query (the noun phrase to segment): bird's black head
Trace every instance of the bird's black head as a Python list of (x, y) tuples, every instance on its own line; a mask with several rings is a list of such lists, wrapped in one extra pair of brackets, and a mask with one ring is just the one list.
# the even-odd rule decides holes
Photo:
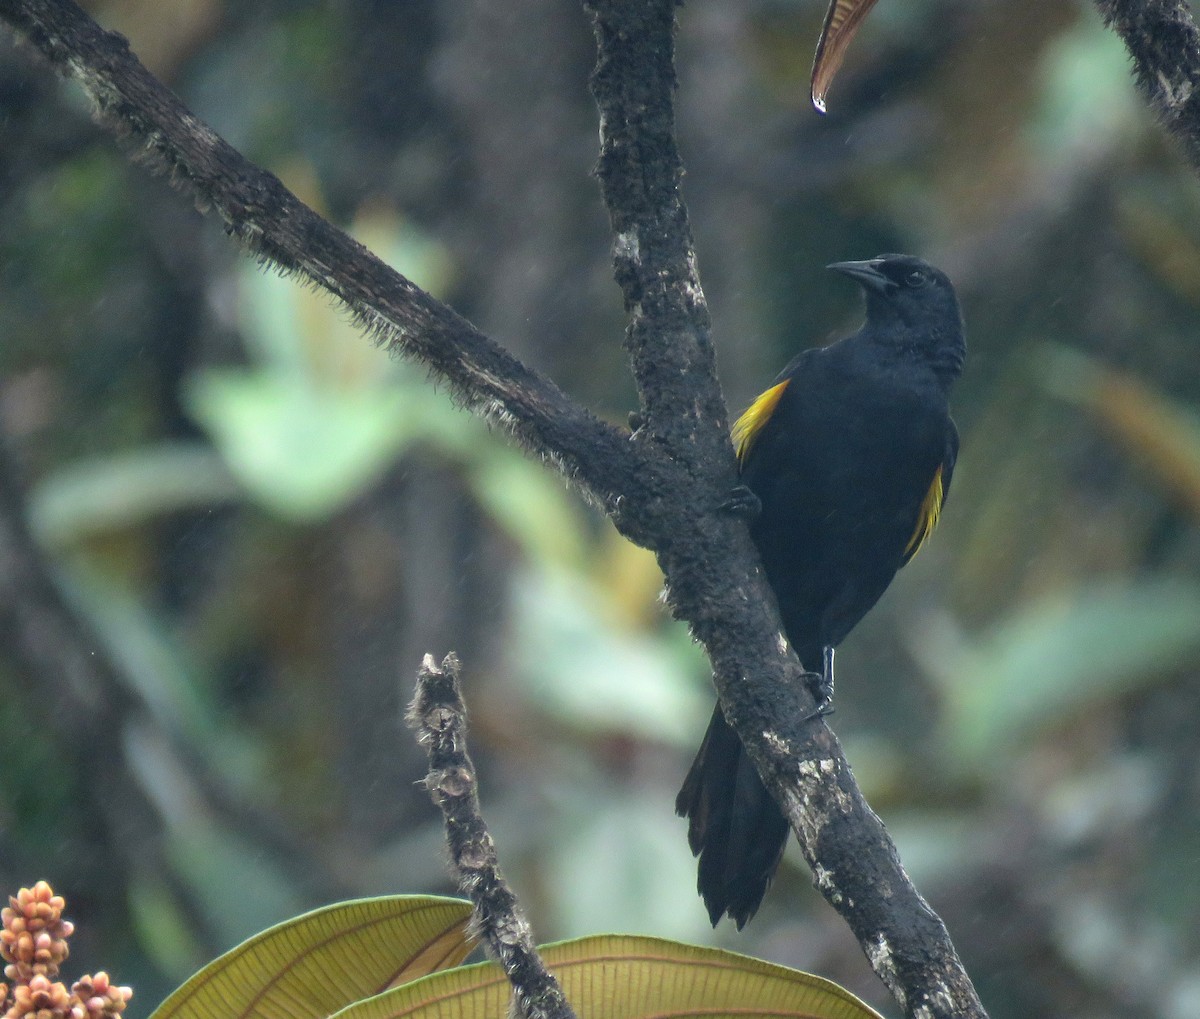
[(854, 278), (863, 289), (866, 297), (867, 327), (898, 349), (910, 350), (927, 360), (939, 375), (950, 380), (961, 374), (965, 351), (964, 329), (960, 307), (952, 283), (943, 272), (914, 256), (899, 254), (885, 254), (869, 260), (834, 263), (829, 268)]

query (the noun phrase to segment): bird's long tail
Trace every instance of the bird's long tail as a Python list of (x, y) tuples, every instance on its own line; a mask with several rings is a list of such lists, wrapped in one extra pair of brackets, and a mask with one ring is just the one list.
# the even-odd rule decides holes
[(676, 813), (689, 819), (689, 841), (693, 854), (699, 856), (698, 887), (714, 927), (726, 912), (741, 929), (757, 910), (779, 864), (789, 833), (787, 821), (759, 778), (738, 737), (726, 721), (718, 703), (696, 758), (676, 800)]

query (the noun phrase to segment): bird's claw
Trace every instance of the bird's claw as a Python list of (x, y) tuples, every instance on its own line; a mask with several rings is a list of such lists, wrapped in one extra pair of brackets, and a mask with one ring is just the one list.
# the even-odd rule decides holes
[(816, 709), (803, 719), (807, 722), (826, 717), (836, 711), (833, 705), (834, 683), (834, 648), (827, 645), (823, 650), (823, 668), (821, 672), (804, 672), (805, 681), (816, 702)]
[(836, 709), (831, 702), (827, 702), (819, 703), (815, 710), (804, 717), (803, 722), (810, 722), (827, 717), (835, 713)]
[(816, 708), (802, 720), (808, 722), (829, 716), (834, 713), (832, 685), (827, 683), (826, 678), (821, 672), (806, 672), (804, 675), (806, 683), (816, 702)]
[(733, 487), (729, 492), (726, 498), (718, 507), (721, 512), (744, 518), (749, 522), (755, 520), (761, 512), (762, 506), (759, 497), (746, 485), (739, 484)]

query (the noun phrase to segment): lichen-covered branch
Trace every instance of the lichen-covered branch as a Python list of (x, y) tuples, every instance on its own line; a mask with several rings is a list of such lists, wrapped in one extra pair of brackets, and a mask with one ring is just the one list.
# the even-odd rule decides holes
[(1200, 173), (1200, 34), (1195, 23), (1191, 5), (1185, 0), (1095, 0), (1105, 21), (1123, 40), (1133, 60), (1138, 85), (1166, 130), (1180, 145), (1194, 168)]
[(525, 1019), (576, 1019), (558, 983), (546, 967), (536, 949), (531, 928), (515, 896), (499, 871), (496, 848), (479, 809), (477, 773), (468, 752), (466, 712), (459, 685), (460, 662), (452, 652), (439, 667), (428, 653), (419, 668), (415, 695), (406, 717), (419, 742), (427, 750), (430, 769), (424, 784), (443, 814), (453, 869), (461, 889), (474, 905), (473, 929), (505, 971), (513, 990), (514, 1013)]

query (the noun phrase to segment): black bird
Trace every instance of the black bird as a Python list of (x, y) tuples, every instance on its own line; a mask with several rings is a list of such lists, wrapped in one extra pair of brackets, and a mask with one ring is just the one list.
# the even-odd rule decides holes
[[(897, 571), (915, 555), (937, 523), (949, 489), (960, 441), (948, 407), (949, 389), (962, 372), (966, 349), (961, 311), (952, 285), (944, 273), (913, 256), (889, 254), (868, 260), (836, 263), (827, 267), (856, 279), (866, 295), (866, 320), (859, 331), (828, 346), (802, 351), (737, 421), (732, 430), (743, 485), (760, 504), (750, 529), (777, 600), (787, 639), (813, 677), (820, 714), (829, 712), (833, 689), (833, 650), (882, 596)], [(676, 801), (676, 813), (689, 819), (689, 844), (699, 859), (698, 887), (714, 927), (725, 913), (741, 928), (754, 915), (777, 868), (789, 834), (787, 823), (717, 705), (698, 753)]]

